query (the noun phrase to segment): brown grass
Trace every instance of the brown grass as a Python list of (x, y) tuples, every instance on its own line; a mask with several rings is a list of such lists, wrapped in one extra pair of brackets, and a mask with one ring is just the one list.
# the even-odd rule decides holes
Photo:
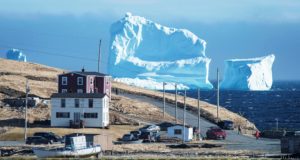
[[(52, 93), (57, 91), (57, 75), (63, 73), (63, 70), (50, 67), (38, 64), (20, 62), (2, 59), (0, 59), (0, 98), (7, 97), (11, 97), (18, 96), (20, 93), (24, 94), (25, 86), (25, 77), (29, 78), (29, 82), (31, 89), (31, 93), (37, 95), (41, 97), (49, 98)], [(243, 128), (247, 129), (252, 130), (256, 129), (255, 125), (249, 121), (245, 118), (222, 107), (220, 107), (219, 114), (219, 119), (217, 119), (216, 110), (216, 106), (205, 102), (201, 101), (201, 115), (207, 119), (213, 122), (217, 122), (219, 120), (223, 120), (227, 119), (235, 122), (235, 124), (243, 126)], [(149, 90), (120, 83), (113, 82), (113, 88), (117, 88), (123, 91), (133, 94), (143, 95), (157, 99), (162, 99), (162, 93), (158, 91)], [(187, 108), (193, 111), (197, 111), (197, 100), (192, 98), (187, 98)], [(166, 96), (166, 101), (170, 103), (174, 103), (174, 95), (167, 93)], [(131, 115), (135, 116), (141, 114), (140, 110), (131, 109), (132, 113), (126, 115)], [(179, 107), (183, 105), (183, 96), (178, 96)], [(136, 101), (134, 104), (127, 106), (127, 110), (132, 107), (133, 108), (137, 107), (139, 102)], [(123, 100), (116, 103), (124, 103), (128, 100)], [(142, 106), (151, 107), (151, 105), (146, 104)], [(159, 112), (155, 112), (155, 114), (149, 116), (154, 116)], [(127, 105), (121, 105), (125, 107)]]
[[(111, 124), (110, 129), (89, 128), (78, 129), (66, 128), (50, 128), (52, 127), (47, 128), (43, 127), (44, 128), (28, 128), (28, 136), (32, 136), (34, 132), (39, 132), (43, 131), (52, 132), (57, 134), (61, 136), (68, 134), (75, 133), (82, 133), (101, 134), (107, 134), (112, 135), (113, 139), (113, 141), (115, 141), (123, 136), (123, 134), (127, 133), (133, 130), (138, 129), (139, 126), (129, 125), (112, 125)], [(24, 128), (16, 127), (11, 129), (5, 133), (0, 135), (0, 140), (9, 141), (22, 141), (24, 136)]]

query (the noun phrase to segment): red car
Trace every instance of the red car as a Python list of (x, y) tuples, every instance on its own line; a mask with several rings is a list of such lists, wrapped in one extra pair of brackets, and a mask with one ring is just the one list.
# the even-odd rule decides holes
[(210, 128), (206, 133), (207, 139), (225, 139), (226, 137), (226, 132), (220, 128), (214, 127)]

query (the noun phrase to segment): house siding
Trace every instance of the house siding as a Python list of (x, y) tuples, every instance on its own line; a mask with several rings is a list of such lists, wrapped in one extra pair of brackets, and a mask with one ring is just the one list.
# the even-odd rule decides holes
[[(62, 89), (67, 89), (67, 92), (72, 93), (76, 93), (78, 89), (82, 89), (84, 94), (85, 92), (86, 94), (86, 76), (84, 76), (77, 74), (73, 73), (69, 73), (67, 74), (59, 75), (58, 82), (58, 93), (62, 93)], [(77, 79), (78, 77), (82, 77), (83, 79), (83, 85), (77, 85)], [(62, 77), (67, 77), (68, 81), (67, 85), (62, 85)]]
[[(62, 74), (58, 76), (58, 93), (62, 93), (62, 89), (67, 89), (67, 92), (70, 93), (77, 93), (78, 88), (79, 89), (82, 89), (83, 93), (98, 93), (107, 94), (109, 98), (110, 96), (111, 98), (111, 77), (109, 76), (100, 77), (92, 75), (82, 75), (74, 73), (65, 73), (67, 74)], [(83, 85), (77, 85), (77, 78), (79, 77), (83, 77)], [(62, 85), (62, 77), (67, 77), (68, 81), (67, 85)], [(93, 81), (92, 83), (90, 82)]]
[[(51, 107), (52, 105), (51, 114), (51, 126), (69, 127), (70, 120), (74, 120), (74, 113), (79, 112), (80, 114), (80, 119), (84, 121), (85, 127), (104, 127), (108, 126), (109, 122), (109, 111), (108, 102), (109, 100), (107, 96), (103, 97), (105, 98), (94, 98), (93, 101), (93, 108), (89, 108), (88, 102), (88, 98), (79, 98), (79, 108), (75, 108), (75, 98), (63, 98), (66, 99), (66, 104), (65, 108), (61, 108), (61, 98), (52, 98), (51, 101)], [(56, 112), (69, 112), (71, 117), (67, 118), (56, 118)], [(84, 118), (84, 113), (96, 113), (98, 114), (97, 118)]]

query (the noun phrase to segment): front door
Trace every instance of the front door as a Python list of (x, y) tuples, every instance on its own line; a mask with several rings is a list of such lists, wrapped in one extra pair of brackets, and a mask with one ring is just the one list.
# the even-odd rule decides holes
[(75, 125), (79, 125), (80, 123), (80, 112), (74, 112), (74, 123)]

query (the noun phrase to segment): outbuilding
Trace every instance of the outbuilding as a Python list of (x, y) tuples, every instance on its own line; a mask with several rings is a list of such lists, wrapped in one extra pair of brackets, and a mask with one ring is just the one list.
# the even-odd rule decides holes
[(191, 141), (193, 138), (193, 127), (187, 125), (183, 126), (182, 124), (176, 124), (167, 128), (167, 136), (170, 138), (177, 137), (175, 138), (183, 139), (183, 134), (185, 129), (185, 134), (184, 141)]

